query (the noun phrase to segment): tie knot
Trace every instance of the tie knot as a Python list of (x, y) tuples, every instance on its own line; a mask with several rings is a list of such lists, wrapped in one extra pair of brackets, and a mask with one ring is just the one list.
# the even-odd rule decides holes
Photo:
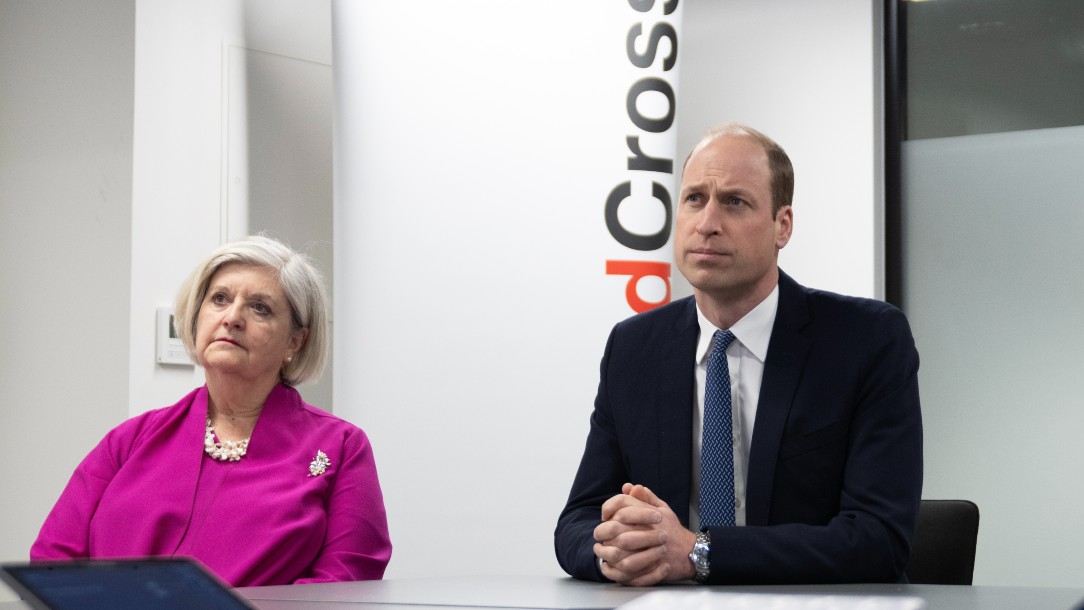
[(720, 352), (724, 352), (735, 339), (735, 335), (729, 330), (717, 330), (713, 336), (713, 350), (717, 350)]

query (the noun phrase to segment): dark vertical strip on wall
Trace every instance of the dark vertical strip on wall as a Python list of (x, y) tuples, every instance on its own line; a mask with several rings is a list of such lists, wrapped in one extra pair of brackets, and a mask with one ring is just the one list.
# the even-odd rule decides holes
[(901, 168), (902, 141), (905, 136), (905, 87), (906, 83), (905, 62), (905, 0), (885, 0), (884, 7), (884, 112), (885, 248), (885, 298), (889, 303), (902, 308), (903, 258)]

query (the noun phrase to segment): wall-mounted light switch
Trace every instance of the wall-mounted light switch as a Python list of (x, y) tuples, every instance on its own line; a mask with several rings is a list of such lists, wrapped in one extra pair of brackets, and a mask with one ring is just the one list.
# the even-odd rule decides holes
[(195, 366), (186, 353), (184, 346), (177, 333), (174, 324), (174, 307), (158, 307), (157, 312), (157, 364), (176, 365)]

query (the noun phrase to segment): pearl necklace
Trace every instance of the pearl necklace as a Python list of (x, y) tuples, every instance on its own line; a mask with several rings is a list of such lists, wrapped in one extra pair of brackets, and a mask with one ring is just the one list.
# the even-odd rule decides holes
[(248, 438), (238, 441), (228, 441), (217, 443), (214, 440), (214, 431), (211, 424), (211, 420), (208, 416), (206, 422), (205, 443), (204, 448), (206, 453), (214, 459), (222, 461), (239, 461), (246, 453), (249, 442)]

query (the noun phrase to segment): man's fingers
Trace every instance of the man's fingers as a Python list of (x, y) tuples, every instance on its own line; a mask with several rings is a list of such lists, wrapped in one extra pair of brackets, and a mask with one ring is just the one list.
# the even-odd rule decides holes
[(595, 543), (595, 554), (603, 560), (604, 564), (627, 575), (632, 577), (651, 570), (665, 558), (665, 548), (660, 546), (653, 546), (635, 552), (631, 552), (615, 547)]
[(643, 506), (626, 506), (618, 510), (611, 516), (610, 521), (614, 521), (628, 525), (635, 525), (652, 526), (658, 524), (662, 521), (662, 515), (656, 508)]
[(654, 584), (661, 581), (669, 574), (670, 568), (663, 560), (665, 556), (665, 547), (652, 547), (636, 553), (626, 553), (618, 549), (602, 545), (596, 545), (596, 554), (603, 559), (601, 568), (604, 575), (612, 581), (635, 586), (644, 586)]
[(593, 548), (596, 557), (600, 558), (604, 563), (613, 566), (618, 564), (631, 553), (621, 548), (600, 543), (596, 543)]
[(616, 547), (629, 552), (634, 552), (656, 546), (665, 545), (668, 538), (667, 532), (655, 529), (638, 529), (622, 531), (608, 538), (598, 539), (599, 543), (607, 546)]
[(653, 526), (653, 524), (629, 524), (616, 520), (613, 520), (601, 523), (593, 530), (593, 538), (598, 542), (612, 544), (612, 541), (620, 537), (628, 532), (640, 532), (649, 533), (651, 532), (664, 533), (664, 531)]
[(598, 542), (607, 542), (613, 539), (622, 533), (640, 526), (632, 526), (614, 521), (607, 521), (599, 524), (594, 530), (593, 533), (594, 540)]
[(667, 579), (671, 571), (670, 565), (666, 563), (660, 563), (657, 567), (650, 571), (640, 575), (624, 583), (629, 586), (635, 586), (639, 587), (646, 586), (652, 586)]
[(648, 488), (642, 485), (634, 485), (629, 488), (627, 495), (638, 500), (654, 507), (663, 507), (668, 505), (660, 499)]
[(611, 519), (614, 513), (623, 508), (631, 506), (647, 507), (651, 507), (651, 505), (626, 494), (619, 494), (610, 498), (603, 503), (601, 512), (603, 521)]

